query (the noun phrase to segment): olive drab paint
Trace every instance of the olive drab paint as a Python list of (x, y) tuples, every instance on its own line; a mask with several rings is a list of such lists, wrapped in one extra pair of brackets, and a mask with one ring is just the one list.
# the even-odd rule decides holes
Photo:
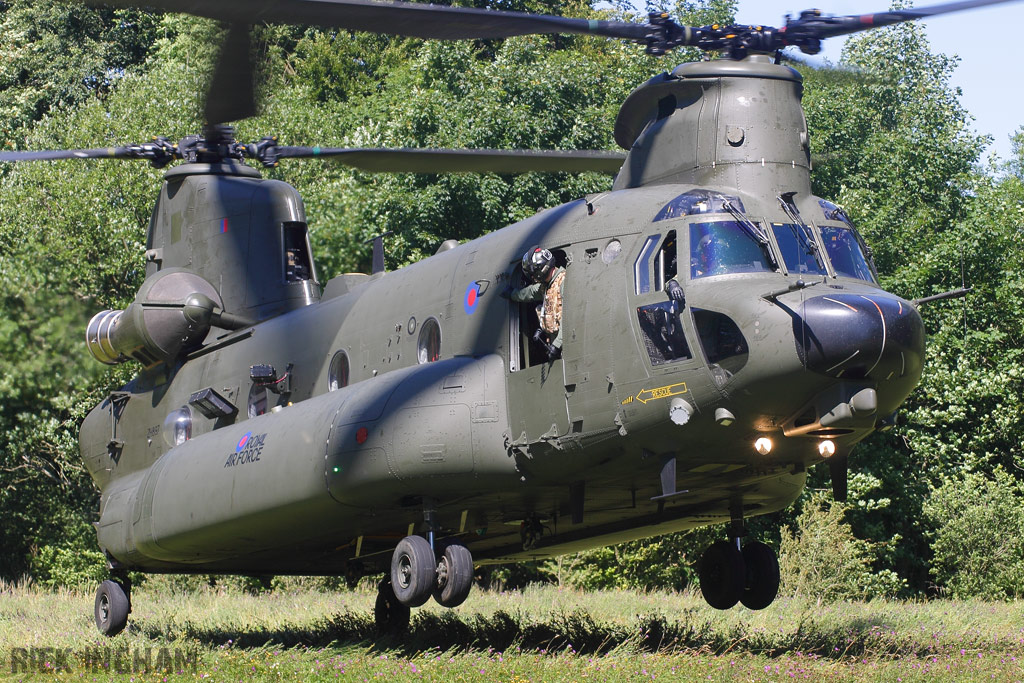
[[(916, 385), (923, 365), (923, 326), (913, 305), (879, 288), (863, 245), (838, 208), (810, 194), (809, 149), (799, 73), (754, 55), (744, 60), (689, 63), (642, 85), (627, 99), (615, 124), (616, 140), (630, 152), (611, 190), (554, 208), (396, 271), (339, 276), (321, 285), (308, 248), (304, 204), (294, 189), (239, 163), (186, 164), (169, 171), (149, 228), (146, 292), (176, 272), (189, 275), (166, 282), (158, 302), (141, 293), (122, 333), (108, 319), (90, 342), (116, 360), (147, 354), (138, 377), (92, 410), (81, 428), (81, 455), (102, 493), (97, 535), (114, 568), (148, 571), (333, 574), (387, 571), (397, 538), (429, 529), (466, 543), (476, 564), (523, 561), (768, 513), (792, 504), (828, 438), (839, 461), (892, 414)], [(519, 259), (535, 243), (551, 251), (564, 271), (561, 357), (553, 361), (530, 339), (538, 323), (533, 305), (510, 302), (501, 291), (524, 284)], [(667, 295), (672, 279), (682, 288), (681, 301)], [(342, 375), (333, 361), (341, 351), (347, 363)], [(754, 445), (759, 438), (772, 441), (764, 455)]]

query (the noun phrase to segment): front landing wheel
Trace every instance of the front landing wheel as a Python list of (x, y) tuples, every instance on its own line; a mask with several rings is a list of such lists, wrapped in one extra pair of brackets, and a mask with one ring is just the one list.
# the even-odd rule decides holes
[(705, 599), (711, 607), (722, 610), (731, 608), (738, 602), (744, 589), (746, 577), (743, 557), (734, 544), (728, 541), (719, 541), (709, 546), (702, 556), (699, 565), (699, 578), (701, 591)]
[(109, 637), (117, 636), (125, 627), (130, 609), (129, 598), (121, 585), (114, 580), (105, 580), (100, 585), (97, 591), (94, 609), (95, 620), (97, 627), (101, 633)]
[(780, 581), (780, 571), (778, 562), (775, 552), (766, 544), (755, 541), (743, 546), (742, 553), (746, 571), (746, 584), (740, 599), (743, 605), (752, 610), (759, 610), (768, 607), (774, 600), (778, 592)]

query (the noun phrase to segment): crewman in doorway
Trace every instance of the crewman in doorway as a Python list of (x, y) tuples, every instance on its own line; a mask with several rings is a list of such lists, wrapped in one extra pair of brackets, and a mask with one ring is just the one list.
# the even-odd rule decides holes
[(535, 245), (526, 252), (522, 259), (522, 268), (524, 275), (533, 282), (521, 288), (508, 291), (508, 299), (519, 302), (540, 301), (537, 310), (540, 328), (533, 337), (546, 347), (550, 361), (559, 358), (562, 350), (562, 333), (561, 329), (563, 290), (566, 272), (564, 268), (557, 265), (551, 251)]

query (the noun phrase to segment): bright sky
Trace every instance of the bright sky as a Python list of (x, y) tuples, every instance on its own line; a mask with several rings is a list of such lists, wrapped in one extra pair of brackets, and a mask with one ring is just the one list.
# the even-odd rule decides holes
[[(1024, 125), (1024, 76), (1016, 43), (1021, 39), (1020, 27), (1024, 26), (1024, 0), (949, 14), (923, 21), (932, 51), (961, 57), (961, 61), (952, 78), (952, 84), (962, 90), (961, 102), (975, 119), (974, 128), (978, 132), (992, 136), (994, 141), (983, 157), (994, 151), (1005, 160), (1011, 151), (1009, 136)], [(830, 15), (862, 14), (886, 11), (888, 0), (864, 0), (857, 2), (850, 0), (739, 0), (737, 23), (782, 26), (785, 14), (798, 15), (801, 10), (816, 8)], [(810, 61), (823, 57), (834, 63), (838, 63), (845, 38), (835, 38), (824, 42), (823, 53)], [(943, 0), (917, 0), (916, 7), (944, 4)]]

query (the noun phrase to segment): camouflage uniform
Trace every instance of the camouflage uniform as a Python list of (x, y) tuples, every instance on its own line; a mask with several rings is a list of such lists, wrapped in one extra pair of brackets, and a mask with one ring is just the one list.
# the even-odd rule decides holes
[(559, 350), (562, 348), (562, 332), (561, 328), (562, 312), (562, 298), (565, 276), (565, 268), (557, 267), (548, 283), (534, 283), (513, 291), (509, 296), (511, 300), (519, 302), (540, 301), (537, 312), (541, 327), (550, 337), (553, 333), (554, 337), (550, 342), (553, 347)]

